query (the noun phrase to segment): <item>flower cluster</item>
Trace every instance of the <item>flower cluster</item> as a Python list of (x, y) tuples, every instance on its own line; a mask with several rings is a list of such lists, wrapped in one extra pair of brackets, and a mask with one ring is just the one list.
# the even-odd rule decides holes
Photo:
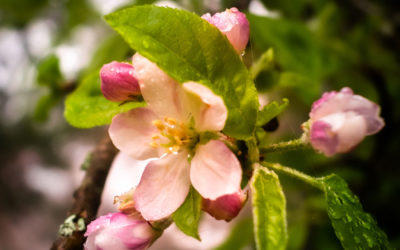
[[(128, 192), (127, 202), (123, 202), (119, 208), (121, 212), (100, 217), (89, 225), (86, 234), (87, 238), (85, 249), (145, 249), (159, 236), (149, 223), (167, 218), (182, 205), (188, 194), (190, 186), (194, 187), (203, 198), (203, 210), (209, 213), (217, 219), (230, 220), (238, 214), (247, 198), (246, 192), (241, 189), (242, 168), (238, 159), (225, 143), (227, 137), (221, 132), (225, 125), (228, 112), (223, 99), (208, 88), (196, 82), (179, 83), (164, 72), (155, 64), (136, 52), (132, 59), (132, 64), (115, 62), (103, 66), (100, 73), (101, 79), (101, 88), (104, 95), (109, 101), (122, 102), (130, 101), (141, 94), (148, 107), (134, 109), (117, 115), (113, 119), (109, 129), (109, 134), (115, 146), (137, 160), (156, 158), (148, 163), (137, 187), (132, 192)], [(222, 13), (217, 13), (213, 17), (208, 13), (202, 17), (221, 30), (239, 54), (243, 53), (249, 38), (249, 24), (244, 14), (233, 8)]]
[[(184, 202), (192, 186), (202, 196), (202, 209), (217, 219), (229, 221), (237, 216), (247, 199), (247, 192), (241, 188), (242, 176), (242, 166), (236, 154), (231, 151), (232, 140), (222, 132), (229, 114), (223, 98), (204, 85), (194, 81), (178, 82), (145, 57), (137, 53), (132, 58), (132, 63), (113, 62), (103, 66), (100, 73), (103, 96), (111, 101), (122, 103), (134, 100), (140, 96), (148, 105), (115, 115), (109, 128), (110, 137), (116, 148), (137, 160), (149, 160), (138, 185), (118, 199), (120, 203), (119, 212), (99, 217), (88, 226), (86, 233), (87, 239), (84, 249), (147, 249), (160, 235), (160, 230), (156, 230), (153, 225), (167, 220)], [(314, 149), (329, 156), (350, 151), (367, 136), (378, 132), (384, 125), (383, 119), (379, 116), (380, 110), (378, 105), (358, 95), (354, 95), (350, 88), (344, 88), (339, 92), (333, 91), (325, 94), (311, 106), (310, 120), (303, 125), (308, 141)], [(245, 49), (249, 38), (249, 24), (245, 15), (234, 8), (212, 15), (206, 14), (201, 17), (217, 28), (223, 33), (240, 56)]]

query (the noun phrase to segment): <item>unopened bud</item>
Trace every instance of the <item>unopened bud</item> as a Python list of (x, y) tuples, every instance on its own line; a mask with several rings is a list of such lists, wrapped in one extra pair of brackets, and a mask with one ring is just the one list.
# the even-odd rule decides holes
[(87, 226), (87, 230), (85, 236), (87, 239), (84, 245), (85, 250), (96, 250), (100, 249), (105, 250), (113, 250), (117, 249), (119, 250), (138, 249), (136, 250), (146, 249), (150, 246), (152, 242), (160, 236), (160, 232), (155, 231), (150, 225), (149, 223), (142, 218), (134, 217), (121, 213), (112, 213), (102, 216), (93, 221)]
[(102, 92), (106, 99), (111, 101), (118, 102), (128, 101), (134, 98), (140, 94), (140, 89), (138, 81), (134, 74), (134, 67), (130, 64), (126, 63), (122, 63), (114, 61), (110, 63), (103, 66), (100, 72), (101, 84), (101, 88)]
[(318, 100), (314, 102), (310, 114), (310, 121), (303, 127), (309, 135), (309, 139), (313, 148), (323, 153), (327, 156), (331, 156), (337, 153), (343, 153), (351, 150), (364, 139), (365, 136), (377, 133), (384, 125), (383, 119), (379, 116), (380, 108), (378, 105), (363, 97), (358, 95), (354, 95), (350, 88), (344, 88), (339, 92), (334, 91), (326, 93)]
[(230, 42), (238, 53), (241, 54), (245, 49), (249, 39), (249, 23), (245, 15), (236, 8), (226, 9), (224, 12), (217, 13), (212, 16), (208, 13), (203, 15), (202, 18), (217, 27), (221, 32), (225, 34)]

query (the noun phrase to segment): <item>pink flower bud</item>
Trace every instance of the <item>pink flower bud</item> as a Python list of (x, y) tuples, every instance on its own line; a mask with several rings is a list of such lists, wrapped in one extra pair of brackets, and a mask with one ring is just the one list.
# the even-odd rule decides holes
[(230, 42), (238, 53), (241, 54), (244, 49), (245, 49), (249, 39), (249, 23), (245, 15), (236, 8), (232, 8), (224, 11), (225, 12), (217, 13), (212, 16), (208, 13), (203, 15), (202, 18), (217, 27), (221, 32), (225, 34)]
[(96, 250), (100, 249), (105, 250), (112, 250), (116, 249), (121, 250), (127, 250), (132, 249), (139, 250), (148, 248), (150, 245), (159, 235), (145, 220), (139, 217), (131, 217), (122, 213), (112, 213), (102, 216), (91, 222), (88, 226), (85, 235), (87, 239), (84, 245), (85, 250)]
[(347, 87), (338, 92), (334, 91), (326, 93), (318, 100), (313, 103), (310, 115), (310, 141), (313, 148), (324, 153), (327, 156), (331, 156), (337, 153), (343, 153), (352, 150), (355, 146), (361, 142), (366, 135), (375, 134), (384, 127), (384, 120), (379, 116), (380, 108), (378, 105), (363, 97), (358, 95), (354, 95), (352, 90)]
[(106, 99), (116, 102), (121, 102), (130, 100), (136, 96), (140, 94), (140, 88), (137, 80), (134, 74), (134, 67), (130, 64), (126, 63), (122, 63), (114, 61), (108, 64), (103, 65), (100, 72), (101, 84), (101, 88), (102, 92)]
[(215, 200), (203, 199), (202, 209), (218, 220), (222, 220), (229, 221), (236, 217), (240, 211), (244, 204), (247, 198), (247, 193), (241, 191), (231, 194), (225, 195), (220, 197)]

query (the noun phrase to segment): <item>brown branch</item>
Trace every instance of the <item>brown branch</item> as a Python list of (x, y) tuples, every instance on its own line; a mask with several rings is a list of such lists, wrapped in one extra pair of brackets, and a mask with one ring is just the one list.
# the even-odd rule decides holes
[[(84, 178), (79, 188), (74, 192), (73, 196), (74, 198), (72, 206), (68, 214), (71, 215), (76, 215), (77, 219), (82, 218), (84, 219), (86, 225), (95, 219), (99, 205), (101, 200), (101, 196), (106, 178), (108, 174), (111, 164), (118, 151), (114, 146), (108, 136), (102, 139), (95, 149), (90, 160), (89, 168), (87, 170)], [(52, 244), (51, 250), (83, 249), (83, 244), (85, 240), (83, 235), (85, 231), (74, 231), (72, 235), (68, 236), (59, 236), (57, 240)]]

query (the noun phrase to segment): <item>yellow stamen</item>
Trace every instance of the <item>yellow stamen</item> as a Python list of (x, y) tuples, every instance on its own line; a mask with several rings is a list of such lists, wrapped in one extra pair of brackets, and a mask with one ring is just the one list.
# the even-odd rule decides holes
[(151, 137), (152, 141), (149, 145), (154, 148), (161, 147), (165, 148), (167, 154), (179, 152), (183, 146), (191, 141), (191, 136), (190, 131), (186, 124), (182, 122), (180, 122), (173, 118), (165, 117), (162, 119), (153, 120), (152, 123), (157, 129), (158, 133), (153, 134)]
[(174, 137), (176, 144), (180, 146), (181, 145), (183, 144), (182, 141), (179, 136), (175, 135)]
[(155, 120), (151, 123), (155, 126), (156, 126), (157, 129), (161, 131), (164, 130), (165, 126), (161, 120)]
[(165, 116), (164, 121), (170, 125), (176, 125), (177, 123), (177, 121), (173, 118), (166, 117)]

